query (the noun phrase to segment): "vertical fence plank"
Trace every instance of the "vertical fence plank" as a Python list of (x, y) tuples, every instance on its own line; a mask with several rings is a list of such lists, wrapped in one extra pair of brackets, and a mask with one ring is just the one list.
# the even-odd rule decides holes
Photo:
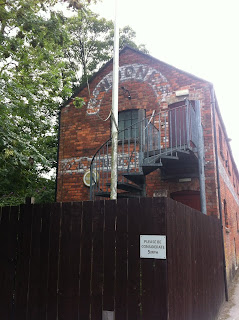
[(194, 215), (194, 217), (191, 222), (191, 229), (192, 233), (191, 246), (192, 266), (192, 280), (191, 278), (192, 284), (192, 318), (199, 319), (200, 313), (199, 307), (198, 304), (200, 300), (199, 293), (201, 284), (200, 281), (200, 275), (201, 271), (199, 266), (199, 262), (200, 263), (198, 254), (199, 252), (201, 243), (199, 237), (200, 228), (198, 215)]
[(29, 303), (27, 319), (39, 319), (40, 300), (38, 302), (39, 296), (39, 292), (41, 288), (40, 275), (40, 262), (41, 264), (40, 255), (40, 244), (41, 222), (41, 214), (42, 208), (39, 206), (33, 206), (32, 226), (31, 255), (30, 266), (29, 289)]
[(191, 247), (192, 246), (191, 239), (191, 217), (195, 210), (180, 204), (167, 198), (167, 234), (168, 256), (167, 258), (168, 262), (168, 288), (169, 310), (169, 318), (182, 320), (185, 319), (195, 319), (192, 315), (192, 302), (193, 298), (192, 287), (192, 278), (191, 274), (192, 262), (194, 263)]
[(195, 215), (197, 219), (194, 220), (194, 223), (197, 223), (198, 228), (197, 232), (198, 230), (197, 236), (198, 234), (197, 243), (197, 268), (198, 268), (196, 277), (197, 275), (198, 288), (197, 292), (198, 294), (197, 301), (197, 305), (194, 306), (197, 310), (198, 318), (201, 319), (205, 318), (206, 313), (205, 312), (206, 310), (206, 306), (204, 302), (205, 286), (205, 274), (210, 270), (206, 270), (205, 255), (207, 255), (207, 251), (205, 251), (204, 242), (205, 238), (209, 239), (208, 238), (208, 235), (204, 234), (204, 232), (207, 232), (207, 226), (205, 225), (204, 224), (200, 213), (196, 213)]
[(115, 292), (114, 293), (115, 273), (115, 222), (117, 202), (115, 200), (105, 201), (105, 219), (104, 242), (104, 276), (103, 299), (103, 310), (108, 311), (114, 311), (115, 306), (114, 302), (114, 298)]
[(2, 302), (0, 305), (0, 318), (4, 319), (9, 317), (10, 319), (11, 314), (13, 293), (13, 289), (8, 282), (11, 277), (9, 270), (8, 243), (8, 233), (10, 226), (10, 217), (11, 207), (6, 207), (4, 208), (0, 208), (1, 212), (0, 229), (0, 245), (1, 243), (0, 250), (0, 298)]
[(128, 319), (133, 320), (140, 319), (141, 303), (140, 296), (141, 292), (140, 283), (140, 253), (139, 240), (141, 229), (141, 217), (139, 214), (140, 210), (140, 206), (139, 199), (130, 199), (128, 203)]
[(70, 253), (71, 255), (71, 230), (72, 226), (71, 221), (71, 203), (62, 203), (62, 220), (61, 227), (60, 250), (59, 273), (58, 302), (59, 300), (58, 309), (58, 317), (63, 320), (67, 319), (67, 315), (68, 313), (68, 318), (72, 319), (71, 292), (71, 272), (70, 268), (71, 258)]
[(13, 306), (14, 308), (14, 297), (15, 275), (16, 252), (17, 240), (17, 231), (18, 213), (19, 207), (6, 207), (2, 208), (2, 212), (0, 224), (0, 302), (0, 319), (13, 319), (14, 313)]
[(79, 289), (79, 275), (80, 253), (81, 220), (82, 208), (82, 203), (77, 204), (75, 203), (62, 203), (62, 219), (61, 230), (60, 253), (59, 280), (59, 298), (58, 315), (59, 319), (64, 320), (68, 319), (77, 320), (78, 318)]
[[(214, 265), (213, 272), (213, 276), (212, 283), (210, 287), (210, 291), (209, 295), (214, 298), (214, 310), (218, 311), (225, 299), (225, 286), (223, 272), (224, 267), (223, 266), (223, 261), (222, 240), (221, 229), (220, 220), (218, 220), (214, 217), (211, 218), (212, 226), (212, 230), (214, 231), (214, 235), (212, 241), (211, 247), (211, 251), (215, 252), (214, 260), (212, 261), (217, 261), (218, 263)], [(214, 294), (214, 289), (216, 293), (217, 291), (217, 295)]]
[(128, 302), (127, 295), (127, 257), (128, 259), (127, 248), (128, 241), (127, 238), (127, 229), (128, 207), (128, 203), (127, 199), (121, 199), (117, 201), (116, 215), (117, 219), (116, 232), (116, 266), (115, 273), (116, 271), (115, 292), (115, 320), (127, 319), (127, 307)]
[(71, 265), (70, 267), (71, 261), (71, 230), (72, 226), (71, 221), (71, 203), (62, 203), (62, 218), (61, 227), (60, 250), (59, 273), (59, 277), (58, 302), (59, 300), (58, 309), (58, 317), (63, 320), (67, 319), (67, 312), (68, 314), (68, 318), (72, 319), (71, 292)]
[[(111, 312), (115, 310), (115, 320), (175, 319), (180, 320), (203, 319), (214, 319), (224, 298), (221, 228), (220, 223), (216, 218), (209, 217), (169, 199), (146, 198), (111, 201), (101, 201), (65, 204), (37, 205), (26, 205), (19, 207), (3, 208), (0, 223), (0, 318), (12, 320), (65, 319), (88, 320), (102, 320), (102, 310)], [(140, 259), (140, 234), (162, 235), (166, 233), (165, 224), (167, 223), (167, 260), (149, 259)]]
[(58, 284), (59, 274), (59, 250), (60, 238), (61, 216), (61, 210), (62, 208), (61, 203), (55, 203), (51, 204), (50, 211), (51, 212), (49, 226), (50, 230), (49, 235), (49, 260), (48, 281), (47, 304), (47, 319), (49, 320), (53, 319), (57, 319), (58, 315), (58, 290), (59, 282)]
[(46, 319), (47, 315), (47, 298), (48, 276), (48, 270), (49, 234), (49, 228), (50, 214), (49, 205), (34, 205), (32, 208), (32, 219), (31, 252), (29, 278), (29, 294), (28, 292), (29, 299), (28, 306), (27, 319)]
[(91, 320), (102, 320), (102, 312), (103, 290), (103, 242), (104, 220), (104, 210), (105, 200), (100, 201), (95, 201), (93, 205), (93, 215), (92, 228), (93, 250), (92, 254), (93, 254), (92, 264), (91, 273), (92, 271), (91, 282)]
[[(141, 297), (142, 305), (142, 319), (156, 319), (167, 319), (167, 261), (159, 259), (151, 259), (145, 258), (141, 260), (141, 266), (142, 298)], [(140, 231), (144, 235), (166, 235), (165, 200), (164, 198), (145, 198), (141, 199), (140, 208), (142, 218), (141, 219), (142, 226)]]
[(82, 216), (82, 202), (80, 203), (72, 203), (72, 214), (71, 212), (72, 219), (71, 246), (71, 270), (68, 271), (72, 273), (71, 281), (72, 295), (72, 320), (79, 319), (79, 297), (80, 293), (79, 288), (79, 282), (80, 278), (79, 275), (80, 271), (81, 255), (81, 238)]
[(16, 269), (16, 287), (15, 298), (16, 296), (15, 305), (15, 312), (18, 320), (24, 320), (26, 319), (28, 304), (28, 298), (29, 274), (30, 260), (31, 238), (32, 213), (32, 205), (20, 205), (20, 218), (19, 222), (18, 243), (18, 249), (17, 253), (18, 259)]
[[(8, 291), (9, 296), (13, 297), (13, 303), (12, 308), (11, 315), (12, 313), (12, 319), (14, 318), (15, 314), (14, 315), (15, 303), (15, 287), (16, 273), (15, 275), (17, 259), (18, 229), (18, 223), (19, 207), (11, 207), (10, 218), (10, 227), (8, 230), (8, 254), (10, 266), (9, 264), (8, 269), (9, 275), (8, 284), (9, 288), (11, 288), (9, 292)], [(13, 292), (14, 292), (14, 296), (13, 296)], [(9, 319), (11, 319), (10, 316)]]
[(81, 253), (80, 276), (80, 292), (79, 313), (79, 320), (86, 320), (90, 318), (90, 298), (91, 276), (91, 270), (92, 248), (92, 220), (93, 202), (84, 202), (83, 205), (82, 229), (81, 238)]
[(222, 247), (216, 247), (221, 240), (220, 229), (220, 222), (213, 217), (208, 217), (197, 211), (168, 199), (167, 200), (168, 205), (167, 220), (168, 248), (168, 267), (169, 309), (169, 318), (181, 320), (190, 319), (215, 319), (219, 310), (219, 308), (223, 300), (223, 288)]
[(174, 264), (175, 266), (175, 261), (178, 257), (178, 255), (173, 259), (174, 255), (173, 252), (173, 248), (176, 248), (177, 229), (176, 226), (177, 226), (176, 217), (177, 213), (174, 206), (174, 202), (167, 202), (167, 254), (168, 276), (168, 307), (169, 319), (175, 319), (176, 315), (177, 305), (176, 296), (177, 298), (177, 288), (176, 283), (177, 279), (177, 275), (173, 270)]
[(58, 302), (59, 300), (58, 309), (58, 317), (63, 320), (67, 319), (67, 315), (68, 313), (68, 318), (72, 319), (71, 292), (71, 271), (70, 267), (71, 261), (71, 230), (72, 226), (71, 221), (71, 203), (62, 203), (62, 220), (61, 227), (60, 250), (59, 273), (59, 277)]
[(47, 297), (48, 287), (49, 265), (49, 243), (50, 221), (50, 213), (51, 213), (49, 204), (43, 204), (41, 207), (42, 211), (41, 216), (41, 222), (40, 245), (40, 265), (37, 267), (40, 267), (40, 276), (41, 288), (39, 296), (39, 305), (40, 303), (39, 318), (42, 319), (47, 319)]
[(208, 240), (208, 245), (205, 237), (201, 235), (201, 244), (202, 242), (201, 249), (202, 247), (201, 254), (201, 267), (203, 271), (203, 284), (201, 292), (202, 298), (202, 303), (204, 306), (204, 314), (208, 314), (208, 319), (213, 318), (212, 315), (213, 313), (211, 309), (210, 304), (214, 305), (213, 304), (213, 296), (212, 299), (209, 295), (210, 288), (212, 284), (211, 281), (213, 271), (212, 264), (209, 260), (214, 258), (214, 252), (211, 252), (211, 237), (210, 232), (212, 232), (212, 229), (210, 225), (210, 219), (208, 219), (208, 223), (206, 225), (204, 219), (201, 219), (201, 228), (203, 228), (205, 233), (209, 235), (207, 236)]

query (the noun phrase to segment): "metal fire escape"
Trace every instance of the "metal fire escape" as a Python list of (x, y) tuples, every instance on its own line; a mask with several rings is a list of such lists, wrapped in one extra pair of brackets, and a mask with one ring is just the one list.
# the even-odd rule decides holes
[[(204, 152), (199, 101), (193, 101), (185, 100), (184, 104), (178, 107), (169, 108), (145, 118), (143, 118), (143, 112), (139, 112), (139, 121), (119, 133), (117, 166), (118, 174), (117, 194), (118, 198), (123, 197), (137, 197), (146, 196), (146, 176), (159, 168), (161, 172), (161, 180), (170, 180), (174, 181), (179, 179), (197, 177), (204, 179)], [(109, 198), (110, 194), (111, 160), (111, 138), (99, 148), (93, 157), (91, 164), (91, 186), (90, 191), (91, 199)]]

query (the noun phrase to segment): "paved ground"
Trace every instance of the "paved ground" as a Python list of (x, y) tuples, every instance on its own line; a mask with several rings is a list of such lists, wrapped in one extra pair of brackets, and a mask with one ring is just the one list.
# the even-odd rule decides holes
[(221, 311), (217, 320), (239, 320), (239, 272), (237, 272), (237, 275), (234, 283), (231, 287), (229, 291), (229, 301), (224, 303), (223, 307), (222, 307)]

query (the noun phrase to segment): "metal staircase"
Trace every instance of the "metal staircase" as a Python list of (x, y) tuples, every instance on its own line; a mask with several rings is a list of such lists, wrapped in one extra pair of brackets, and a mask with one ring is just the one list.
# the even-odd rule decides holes
[[(157, 114), (153, 113), (151, 116), (141, 119), (129, 127), (119, 132), (118, 151), (117, 165), (118, 175), (118, 198), (123, 197), (137, 197), (146, 196), (146, 176), (157, 169), (161, 169), (161, 180), (172, 180), (198, 176), (198, 162), (197, 149), (200, 132), (201, 121), (200, 120), (200, 108), (199, 101), (193, 101), (185, 100), (183, 105), (169, 108), (164, 110)], [(111, 161), (111, 139), (108, 139), (98, 150), (93, 157), (91, 164), (91, 183), (90, 192), (91, 200), (110, 197)]]

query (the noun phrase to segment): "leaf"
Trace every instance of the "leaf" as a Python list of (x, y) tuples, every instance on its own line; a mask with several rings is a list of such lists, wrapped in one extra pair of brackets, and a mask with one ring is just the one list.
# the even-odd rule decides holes
[(74, 106), (79, 109), (83, 107), (85, 104), (85, 102), (83, 98), (79, 97), (75, 97), (73, 101)]

